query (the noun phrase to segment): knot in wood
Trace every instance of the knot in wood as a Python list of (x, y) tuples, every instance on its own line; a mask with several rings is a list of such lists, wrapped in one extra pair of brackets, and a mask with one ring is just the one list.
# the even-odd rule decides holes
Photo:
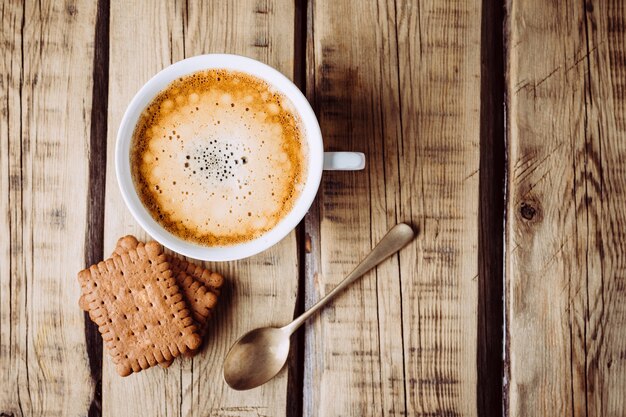
[(527, 220), (533, 220), (535, 217), (537, 213), (537, 209), (535, 208), (531, 205), (525, 202), (522, 202), (520, 209), (520, 213), (523, 218)]

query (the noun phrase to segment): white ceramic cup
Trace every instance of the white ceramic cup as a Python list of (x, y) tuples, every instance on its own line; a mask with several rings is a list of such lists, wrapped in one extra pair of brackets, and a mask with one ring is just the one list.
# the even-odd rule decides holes
[[(258, 61), (243, 56), (223, 54), (210, 54), (197, 56), (180, 61), (162, 70), (146, 83), (133, 98), (124, 115), (118, 132), (115, 155), (116, 173), (121, 193), (126, 204), (138, 223), (156, 240), (171, 250), (192, 258), (210, 261), (223, 261), (240, 259), (254, 255), (277, 243), (296, 227), (311, 206), (319, 187), (323, 170), (356, 170), (363, 169), (365, 164), (364, 154), (352, 152), (324, 152), (321, 131), (315, 115), (308, 101), (296, 86), (287, 78), (275, 69)], [(131, 175), (130, 150), (134, 129), (141, 113), (158, 93), (163, 90), (175, 79), (188, 74), (207, 69), (224, 69), (238, 71), (253, 75), (267, 82), (270, 86), (284, 95), (291, 101), (300, 117), (308, 146), (307, 176), (302, 191), (290, 212), (273, 228), (259, 237), (240, 244), (208, 247), (184, 240), (170, 233), (154, 220), (142, 203), (135, 189)]]

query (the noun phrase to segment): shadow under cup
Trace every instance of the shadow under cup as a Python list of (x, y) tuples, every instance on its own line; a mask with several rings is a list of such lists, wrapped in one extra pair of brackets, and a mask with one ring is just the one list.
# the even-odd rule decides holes
[[(293, 83), (278, 71), (258, 61), (237, 55), (212, 54), (193, 57), (178, 62), (162, 70), (147, 82), (134, 97), (125, 112), (118, 132), (115, 153), (116, 174), (123, 199), (136, 220), (149, 235), (169, 249), (188, 257), (209, 261), (225, 261), (241, 259), (254, 255), (274, 245), (292, 231), (306, 214), (314, 199), (320, 184), (323, 169), (363, 169), (364, 159), (363, 154), (337, 153), (324, 155), (322, 138), (319, 125), (312, 109), (305, 97)], [(171, 82), (183, 76), (200, 71), (213, 69), (242, 72), (265, 81), (274, 89), (290, 100), (301, 122), (301, 130), (306, 141), (306, 172), (302, 188), (291, 209), (274, 227), (257, 238), (236, 244), (224, 246), (205, 246), (182, 239), (168, 231), (154, 219), (147, 208), (143, 204), (135, 188), (131, 171), (131, 147), (135, 128), (142, 112), (159, 93), (168, 87)]]

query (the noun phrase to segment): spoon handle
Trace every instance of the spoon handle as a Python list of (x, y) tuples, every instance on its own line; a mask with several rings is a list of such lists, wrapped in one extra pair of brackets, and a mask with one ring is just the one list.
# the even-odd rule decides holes
[(400, 223), (393, 227), (378, 243), (372, 250), (348, 276), (330, 292), (312, 307), (282, 329), (291, 334), (296, 330), (312, 315), (325, 305), (340, 292), (371, 269), (393, 254), (398, 251), (413, 239), (414, 233), (411, 227), (404, 223)]

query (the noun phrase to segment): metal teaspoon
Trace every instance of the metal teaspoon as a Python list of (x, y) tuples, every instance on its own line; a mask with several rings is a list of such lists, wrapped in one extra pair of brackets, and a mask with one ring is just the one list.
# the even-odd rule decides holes
[(237, 390), (247, 390), (260, 386), (274, 377), (282, 368), (286, 362), (290, 346), (290, 336), (311, 316), (325, 305), (340, 292), (374, 267), (409, 243), (414, 238), (414, 233), (411, 227), (404, 223), (400, 223), (392, 228), (352, 272), (328, 294), (320, 300), (311, 308), (289, 324), (281, 328), (269, 327), (255, 329), (245, 334), (233, 344), (224, 361), (224, 378), (228, 385)]

